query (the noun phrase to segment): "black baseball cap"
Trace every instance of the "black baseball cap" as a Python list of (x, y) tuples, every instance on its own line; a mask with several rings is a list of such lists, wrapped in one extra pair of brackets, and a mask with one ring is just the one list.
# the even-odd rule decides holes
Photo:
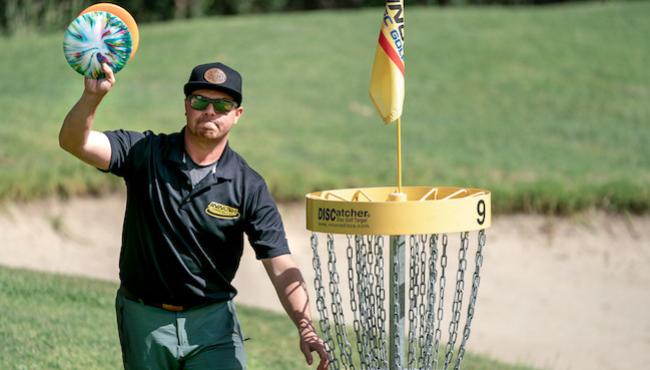
[(200, 89), (209, 89), (224, 92), (230, 95), (240, 106), (242, 101), (242, 80), (241, 76), (237, 71), (222, 63), (216, 62), (214, 63), (202, 64), (197, 66), (192, 70), (188, 81), (184, 86), (184, 92), (187, 97), (194, 91)]

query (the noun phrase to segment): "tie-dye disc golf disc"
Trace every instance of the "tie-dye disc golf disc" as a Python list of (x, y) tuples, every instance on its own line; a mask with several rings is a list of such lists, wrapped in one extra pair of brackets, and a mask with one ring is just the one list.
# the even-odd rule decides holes
[(63, 44), (64, 54), (69, 65), (77, 72), (87, 77), (95, 79), (102, 78), (104, 74), (101, 67), (101, 63), (107, 63), (115, 74), (124, 68), (132, 53), (132, 37), (126, 24), (118, 17), (106, 11), (95, 11), (82, 14), (71, 22), (65, 33)]
[(82, 11), (80, 15), (90, 12), (99, 11), (104, 11), (116, 16), (125, 23), (131, 35), (132, 41), (132, 48), (131, 57), (135, 56), (139, 43), (139, 32), (137, 24), (134, 18), (128, 11), (121, 7), (115, 4), (111, 3), (99, 3), (92, 5)]

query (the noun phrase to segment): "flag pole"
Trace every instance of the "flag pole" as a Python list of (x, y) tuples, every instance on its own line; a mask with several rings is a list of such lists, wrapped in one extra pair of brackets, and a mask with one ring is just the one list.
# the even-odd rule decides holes
[(401, 193), (402, 185), (402, 169), (401, 146), (401, 118), (398, 118), (396, 122), (396, 137), (397, 143), (396, 148), (397, 146), (397, 180), (398, 192)]

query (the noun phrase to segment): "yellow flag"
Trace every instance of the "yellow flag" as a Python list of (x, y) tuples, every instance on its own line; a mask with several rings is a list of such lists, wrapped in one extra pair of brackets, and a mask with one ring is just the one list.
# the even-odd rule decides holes
[(385, 11), (382, 22), (371, 75), (371, 79), (369, 91), (371, 99), (383, 120), (387, 124), (396, 120), (401, 116), (405, 90), (404, 85), (404, 9), (403, 0), (386, 0)]

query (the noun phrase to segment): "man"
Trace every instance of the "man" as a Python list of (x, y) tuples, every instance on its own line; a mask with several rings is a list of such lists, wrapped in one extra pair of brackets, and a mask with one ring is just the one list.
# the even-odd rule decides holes
[(318, 370), (328, 369), (328, 359), (325, 347), (312, 326), (307, 295), (303, 279), (289, 252), (282, 221), (264, 181), (228, 144), (229, 132), (242, 116), (242, 80), (238, 72), (220, 62), (195, 66), (184, 88), (186, 124), (181, 132), (168, 135), (117, 130), (102, 133), (92, 130), (96, 110), (105, 95), (112, 89), (116, 81), (110, 66), (103, 64), (105, 79), (85, 79), (84, 93), (65, 118), (59, 136), (61, 147), (83, 161), (102, 170), (124, 178), (127, 189), (127, 200), (120, 257), (120, 286), (116, 299), (117, 321), (125, 369), (229, 369), (245, 369), (244, 339), (232, 302), (237, 290), (231, 285), (242, 254), (244, 232), (264, 266), (286, 311), (298, 329), (301, 349), (308, 364), (313, 362), (312, 351), (320, 356)]

